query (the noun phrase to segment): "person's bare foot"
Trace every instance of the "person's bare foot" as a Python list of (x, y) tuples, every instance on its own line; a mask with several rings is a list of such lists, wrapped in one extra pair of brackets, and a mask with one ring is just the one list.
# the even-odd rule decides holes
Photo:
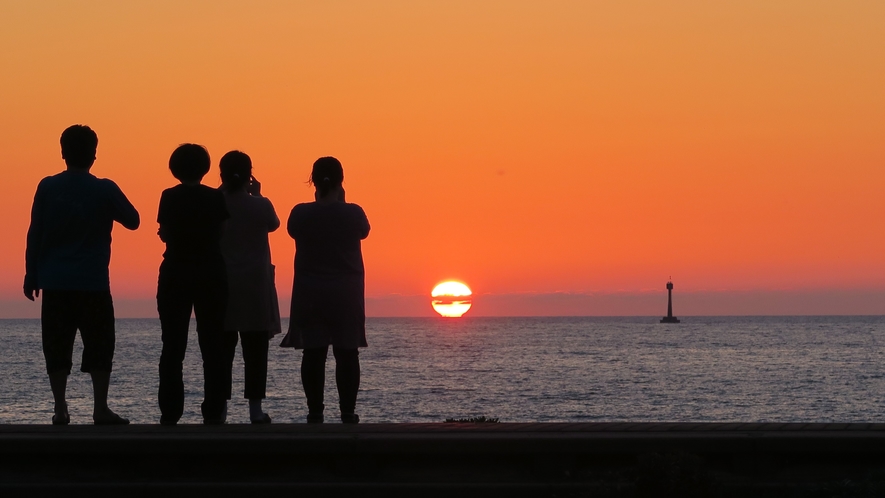
[(118, 415), (109, 409), (98, 412), (94, 412), (93, 419), (95, 425), (124, 425), (129, 424), (129, 420)]

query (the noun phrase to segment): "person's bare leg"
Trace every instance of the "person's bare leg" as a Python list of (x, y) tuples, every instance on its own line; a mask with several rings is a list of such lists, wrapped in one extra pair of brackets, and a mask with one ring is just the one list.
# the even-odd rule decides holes
[(128, 420), (119, 416), (108, 407), (107, 401), (110, 377), (110, 372), (99, 372), (95, 371), (90, 373), (93, 381), (94, 397), (94, 404), (93, 419), (96, 424), (128, 424)]
[(55, 415), (54, 420), (67, 420), (69, 416), (66, 400), (66, 387), (68, 376), (66, 372), (49, 373), (50, 384), (54, 399), (54, 411)]

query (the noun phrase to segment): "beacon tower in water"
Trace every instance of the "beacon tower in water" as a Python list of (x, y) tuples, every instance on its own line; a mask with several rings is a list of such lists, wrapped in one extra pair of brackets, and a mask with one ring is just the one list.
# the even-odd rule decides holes
[(668, 281), (666, 285), (668, 292), (668, 303), (667, 316), (663, 317), (660, 321), (660, 323), (680, 323), (679, 319), (673, 316), (672, 309), (672, 295), (673, 285), (671, 281)]

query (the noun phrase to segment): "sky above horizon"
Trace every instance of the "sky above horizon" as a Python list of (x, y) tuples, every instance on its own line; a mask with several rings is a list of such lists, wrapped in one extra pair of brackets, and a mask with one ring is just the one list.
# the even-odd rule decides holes
[[(885, 234), (880, 226), (885, 210), (885, 25), (885, 3), (871, 1), (615, 2), (571, 1), (381, 1), (373, 2), (114, 2), (0, 2), (0, 126), (8, 188), (0, 203), (5, 241), (0, 250), (0, 299), (33, 311), (21, 292), (30, 204), (39, 179), (64, 169), (57, 141), (62, 130), (73, 123), (89, 124), (100, 136), (94, 174), (115, 180), (142, 214), (142, 227), (134, 233), (115, 226), (111, 275), (115, 299), (147, 300), (154, 295), (163, 246), (156, 235), (156, 208), (162, 190), (176, 184), (167, 169), (169, 153), (183, 141), (206, 145), (214, 162), (205, 184), (218, 186), (217, 159), (234, 148), (252, 156), (255, 174), (284, 222), (294, 204), (313, 200), (306, 179), (315, 158), (333, 154), (344, 164), (348, 200), (364, 206), (373, 229), (363, 246), (370, 299), (425, 295), (441, 280), (460, 279), (475, 291), (474, 311), (482, 315), (481, 296), (551, 294), (643, 294), (660, 291), (671, 275), (679, 290), (692, 293), (879, 292), (885, 288)], [(293, 244), (282, 229), (270, 236), (281, 297), (291, 289)], [(521, 314), (518, 301), (495, 308), (499, 314)]]

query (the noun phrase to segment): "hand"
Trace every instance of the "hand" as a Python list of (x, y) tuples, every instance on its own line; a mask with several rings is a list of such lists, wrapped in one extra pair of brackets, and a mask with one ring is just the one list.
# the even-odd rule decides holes
[(32, 284), (26, 276), (26, 278), (23, 287), (24, 294), (29, 300), (34, 301), (35, 297), (39, 297), (40, 291), (36, 286)]
[(247, 185), (246, 189), (249, 194), (253, 196), (260, 197), (261, 195), (261, 183), (252, 175), (248, 184)]

